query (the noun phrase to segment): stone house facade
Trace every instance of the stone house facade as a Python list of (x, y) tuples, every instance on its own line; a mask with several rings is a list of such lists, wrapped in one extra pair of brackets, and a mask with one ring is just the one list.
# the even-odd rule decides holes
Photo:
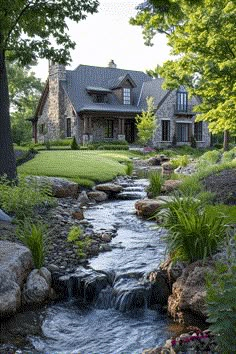
[(66, 70), (63, 65), (55, 64), (49, 65), (49, 76), (37, 108), (35, 116), (32, 120), (34, 141), (44, 142), (48, 140), (57, 140), (75, 136), (78, 143), (84, 143), (94, 141), (105, 141), (126, 139), (130, 143), (137, 141), (137, 130), (135, 122), (135, 117), (147, 109), (147, 97), (154, 97), (155, 110), (158, 123), (156, 131), (154, 132), (152, 144), (156, 147), (167, 146), (171, 144), (174, 135), (178, 145), (189, 144), (193, 135), (196, 139), (198, 147), (205, 147), (210, 145), (210, 137), (206, 122), (195, 123), (196, 114), (192, 108), (199, 103), (198, 98), (194, 97), (190, 99), (185, 89), (181, 87), (177, 90), (162, 90), (163, 79), (153, 79), (145, 73), (137, 71), (120, 69), (119, 70), (112, 60), (106, 68), (83, 65), (79, 65), (74, 71)]

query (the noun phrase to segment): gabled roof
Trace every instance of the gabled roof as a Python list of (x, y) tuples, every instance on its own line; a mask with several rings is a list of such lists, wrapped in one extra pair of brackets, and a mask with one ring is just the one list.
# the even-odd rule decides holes
[[(84, 65), (79, 65), (74, 71), (66, 71), (66, 81), (62, 82), (62, 85), (76, 111), (78, 112), (86, 110), (101, 110), (102, 108), (107, 111), (119, 112), (124, 111), (130, 112), (139, 110), (137, 106), (143, 82), (152, 80), (151, 77), (144, 73), (139, 71), (127, 70), (123, 69), (104, 67), (106, 68)], [(108, 104), (93, 103), (89, 94), (87, 88), (99, 88), (108, 92), (113, 88), (118, 86), (127, 80), (129, 80), (133, 87), (132, 91), (134, 103), (133, 105), (124, 105), (120, 103), (117, 97), (113, 94), (108, 96)]]
[(159, 78), (146, 82), (144, 82), (143, 86), (139, 100), (139, 108), (143, 110), (146, 110), (147, 106), (146, 99), (148, 97), (153, 97), (154, 99), (154, 107), (159, 108), (168, 96), (169, 90), (163, 90), (162, 85), (165, 79)]

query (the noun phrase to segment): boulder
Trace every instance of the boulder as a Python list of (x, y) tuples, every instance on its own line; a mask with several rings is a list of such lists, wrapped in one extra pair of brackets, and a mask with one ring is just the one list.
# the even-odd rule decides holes
[(148, 165), (153, 166), (160, 166), (161, 164), (161, 160), (159, 156), (155, 156), (157, 157), (152, 157), (147, 160)]
[(42, 304), (43, 303), (49, 298), (51, 289), (51, 275), (49, 271), (45, 268), (40, 268), (42, 269), (34, 269), (29, 275), (27, 279), (27, 281), (23, 289), (22, 294), (22, 302), (25, 306), (26, 305)]
[(162, 174), (163, 176), (167, 176), (171, 175), (174, 171), (174, 169), (173, 165), (169, 162), (164, 162), (162, 165)]
[(66, 179), (56, 177), (36, 176), (32, 176), (28, 178), (29, 183), (30, 182), (36, 182), (40, 186), (46, 186), (44, 185), (51, 187), (51, 191), (53, 196), (57, 198), (61, 198), (70, 197), (75, 198), (78, 196), (79, 192), (79, 187), (77, 183), (70, 181)]
[(205, 282), (206, 274), (213, 270), (214, 265), (214, 261), (210, 261), (203, 263), (198, 261), (189, 265), (184, 269), (182, 274), (173, 285), (172, 290), (172, 294), (168, 300), (168, 311), (171, 316), (176, 320), (180, 322), (184, 323), (190, 314), (194, 316), (198, 316), (199, 319), (205, 320), (207, 314), (206, 297), (206, 293)]
[(135, 203), (135, 207), (137, 215), (145, 217), (152, 217), (163, 205), (172, 200), (172, 197), (168, 196), (160, 196), (162, 197), (158, 197), (155, 199), (144, 199), (140, 200)]
[(78, 220), (82, 220), (84, 219), (84, 215), (83, 210), (79, 209), (80, 210), (76, 210), (73, 212), (72, 213), (73, 218), (77, 219)]
[(3, 210), (0, 209), (0, 221), (9, 222), (13, 221), (12, 220), (12, 218), (6, 214)]
[(160, 269), (159, 269), (148, 274), (147, 278), (151, 283), (151, 288), (150, 305), (154, 305), (158, 304), (165, 305), (167, 304), (168, 298), (171, 293), (171, 288), (166, 272)]
[(122, 191), (123, 189), (123, 187), (121, 185), (113, 183), (105, 183), (103, 184), (98, 184), (95, 188), (96, 190), (106, 192), (110, 194), (111, 193), (118, 193)]
[(89, 198), (97, 202), (101, 202), (106, 200), (108, 199), (108, 195), (105, 192), (101, 191), (90, 191), (92, 192), (88, 192), (87, 194)]
[(80, 206), (85, 206), (89, 204), (90, 202), (90, 201), (86, 192), (87, 191), (83, 191), (79, 194), (78, 199), (77, 199), (80, 204)]
[(161, 191), (165, 193), (169, 193), (176, 189), (181, 185), (183, 181), (181, 180), (166, 180), (164, 183), (164, 184), (161, 189)]
[(33, 267), (33, 263), (31, 253), (27, 247), (12, 242), (6, 241), (0, 241), (0, 317), (13, 314), (17, 311), (21, 304), (21, 289), (28, 275)]

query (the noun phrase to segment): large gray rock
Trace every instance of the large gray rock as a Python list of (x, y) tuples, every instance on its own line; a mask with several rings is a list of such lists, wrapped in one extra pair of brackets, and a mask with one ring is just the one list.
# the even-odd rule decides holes
[(89, 198), (97, 202), (101, 202), (106, 200), (108, 199), (108, 195), (105, 192), (101, 191), (90, 191), (92, 192), (88, 192), (87, 194)]
[(49, 186), (51, 189), (52, 195), (57, 198), (63, 198), (68, 197), (77, 198), (77, 197), (79, 193), (79, 186), (77, 183), (70, 181), (66, 179), (56, 177), (36, 176), (31, 176), (27, 178), (28, 181), (32, 183), (36, 183), (40, 186)]
[(123, 189), (123, 187), (121, 185), (113, 183), (103, 183), (105, 184), (100, 184), (95, 187), (96, 190), (102, 191), (110, 193), (118, 193), (122, 191)]
[(174, 197), (166, 196), (160, 196), (162, 197), (158, 197), (155, 199), (145, 199), (139, 200), (135, 203), (135, 207), (137, 215), (145, 217), (151, 217), (157, 212), (161, 209), (160, 208), (168, 202), (170, 202), (173, 198)]
[(12, 220), (12, 218), (6, 214), (3, 210), (0, 209), (0, 221), (11, 222)]
[(35, 304), (41, 304), (43, 303), (49, 298), (51, 289), (51, 274), (46, 268), (43, 268), (39, 269), (34, 269), (29, 275), (27, 279), (27, 281), (23, 289), (22, 294), (22, 303), (30, 305)]
[(15, 313), (21, 304), (21, 289), (28, 275), (33, 267), (33, 263), (31, 253), (28, 248), (12, 242), (6, 241), (0, 241), (0, 317), (2, 317)]
[(172, 294), (168, 300), (168, 311), (171, 316), (176, 320), (180, 322), (184, 322), (188, 317), (189, 313), (202, 319), (206, 319), (207, 312), (206, 297), (206, 289), (205, 285), (206, 279), (206, 274), (214, 269), (214, 262), (210, 261), (203, 263), (198, 261), (191, 264), (184, 269), (182, 274), (173, 285), (172, 290)]

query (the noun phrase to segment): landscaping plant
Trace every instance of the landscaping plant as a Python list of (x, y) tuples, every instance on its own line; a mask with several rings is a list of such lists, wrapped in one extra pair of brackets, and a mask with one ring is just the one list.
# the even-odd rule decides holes
[(78, 226), (72, 226), (69, 232), (67, 237), (67, 241), (73, 243), (76, 248), (76, 252), (79, 258), (83, 258), (86, 256), (86, 252), (91, 244), (91, 240), (88, 236), (84, 236), (83, 230)]
[(225, 221), (223, 216), (210, 214), (202, 204), (202, 202), (191, 197), (183, 197), (175, 196), (171, 202), (166, 203), (161, 212), (161, 217), (163, 221), (162, 226), (168, 230), (164, 238), (167, 246), (167, 250), (173, 259), (178, 259), (192, 262), (203, 259), (213, 254), (218, 250), (219, 246), (223, 241), (226, 235), (226, 228)]
[(128, 161), (126, 164), (126, 174), (129, 176), (131, 176), (133, 172), (134, 168), (132, 161)]
[(71, 143), (71, 150), (78, 150), (79, 148), (79, 146), (77, 142), (75, 137), (73, 137), (73, 139)]
[(149, 186), (147, 187), (147, 191), (149, 195), (153, 198), (161, 194), (161, 189), (164, 183), (164, 179), (162, 175), (161, 176), (161, 172), (153, 170), (154, 171), (149, 172), (148, 177), (149, 182)]
[(44, 264), (46, 250), (46, 246), (47, 228), (42, 222), (38, 221), (35, 223), (26, 219), (18, 223), (17, 231), (16, 232), (19, 240), (29, 248), (31, 252), (35, 268), (40, 269)]
[(218, 345), (217, 352), (222, 353), (236, 353), (236, 298), (235, 294), (236, 284), (236, 230), (232, 230), (232, 235), (229, 234), (226, 245), (227, 256), (225, 260), (218, 264), (214, 272), (208, 276), (207, 283), (207, 294), (208, 316), (208, 322), (211, 324), (209, 328), (216, 336), (217, 343)]

